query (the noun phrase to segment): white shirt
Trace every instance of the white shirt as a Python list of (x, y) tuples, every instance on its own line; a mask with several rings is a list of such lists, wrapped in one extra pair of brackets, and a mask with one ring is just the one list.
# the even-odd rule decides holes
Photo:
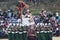
[(22, 18), (22, 26), (29, 26), (29, 18)]
[(59, 16), (59, 13), (57, 11), (56, 16)]

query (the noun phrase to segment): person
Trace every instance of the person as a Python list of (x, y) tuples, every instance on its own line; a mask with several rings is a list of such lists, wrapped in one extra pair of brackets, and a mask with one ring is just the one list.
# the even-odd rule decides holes
[(10, 18), (14, 15), (13, 14), (12, 11), (9, 9), (7, 13), (9, 19)]
[(3, 19), (4, 18), (3, 13), (1, 8), (0, 10), (0, 19)]
[(27, 9), (26, 13), (25, 11), (25, 16), (28, 16), (29, 17), (33, 15), (31, 14), (29, 9)]
[(58, 20), (60, 21), (60, 16), (58, 16)]
[(6, 28), (9, 28), (9, 22), (7, 21), (6, 20), (4, 24)]
[(57, 26), (56, 31), (56, 36), (60, 36), (59, 29)]
[(0, 11), (0, 16), (3, 16), (3, 13), (1, 8)]
[(22, 26), (29, 26), (29, 22), (30, 18), (27, 16), (22, 15)]
[(7, 12), (5, 11), (3, 12), (4, 18), (7, 18)]
[(36, 31), (35, 33), (34, 27), (31, 27), (28, 32), (27, 35), (27, 40), (37, 40), (36, 35)]
[(34, 19), (35, 24), (41, 23), (40, 22), (40, 18), (37, 16), (35, 16)]
[(20, 13), (22, 13), (25, 8), (26, 10), (27, 6), (23, 1), (19, 1), (17, 5), (16, 5), (19, 12)]

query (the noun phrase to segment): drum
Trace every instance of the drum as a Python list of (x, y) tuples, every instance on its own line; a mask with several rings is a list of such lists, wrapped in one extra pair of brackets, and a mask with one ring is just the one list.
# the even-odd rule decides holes
[(12, 32), (8, 31), (8, 38), (9, 40), (13, 40), (12, 37)]
[(18, 35), (18, 40), (23, 40), (23, 34), (22, 33), (24, 32), (19, 32)]
[(27, 31), (23, 31), (23, 40), (27, 40)]

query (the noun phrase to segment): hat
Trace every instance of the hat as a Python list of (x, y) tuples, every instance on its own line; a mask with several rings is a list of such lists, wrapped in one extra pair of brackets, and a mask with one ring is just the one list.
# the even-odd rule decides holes
[(45, 24), (41, 23), (40, 23), (41, 26)]
[(57, 27), (56, 30), (59, 30)]
[(27, 9), (27, 13), (28, 12), (31, 10)]
[(15, 24), (12, 25), (15, 26)]
[(17, 22), (17, 27), (19, 25)]
[(12, 10), (7, 10), (10, 11)]
[(47, 23), (44, 24), (47, 25)]
[(48, 25), (51, 25), (51, 23), (48, 23)]

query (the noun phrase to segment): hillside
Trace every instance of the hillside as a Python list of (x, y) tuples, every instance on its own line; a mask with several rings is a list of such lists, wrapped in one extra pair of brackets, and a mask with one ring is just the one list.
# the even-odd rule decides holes
[[(31, 7), (31, 5), (33, 6), (29, 9), (36, 9), (41, 10), (41, 8), (45, 8), (44, 9), (52, 11), (56, 11), (60, 12), (60, 0), (36, 0), (35, 3), (37, 4), (33, 5), (32, 4), (34, 3), (30, 3), (28, 0), (29, 3), (26, 4), (29, 4)], [(0, 8), (5, 9), (11, 8), (16, 9), (16, 5), (15, 7), (17, 0), (0, 0)], [(25, 1), (26, 0), (24, 0), (24, 1)]]

